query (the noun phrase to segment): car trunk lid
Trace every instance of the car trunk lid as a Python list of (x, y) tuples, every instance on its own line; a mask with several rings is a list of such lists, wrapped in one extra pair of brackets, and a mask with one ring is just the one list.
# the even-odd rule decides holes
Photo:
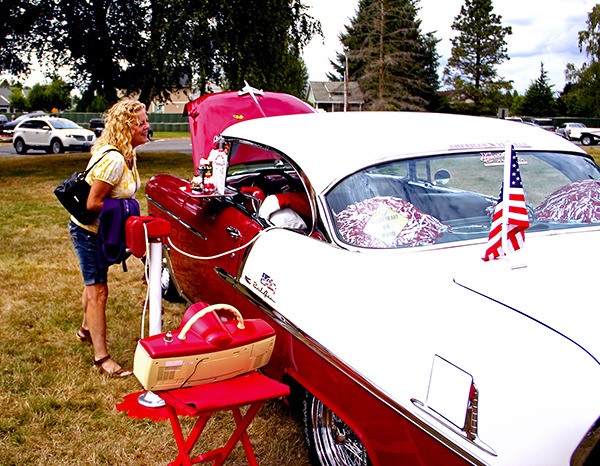
[(502, 258), (488, 262), (470, 262), (455, 274), (455, 283), (506, 306), (544, 325), (567, 338), (589, 353), (600, 364), (600, 339), (597, 332), (600, 327), (600, 314), (597, 303), (589, 302), (590, 290), (597, 286), (597, 276), (592, 272), (594, 264), (592, 252), (598, 247), (593, 240), (597, 236), (587, 229), (559, 235), (537, 235), (527, 239), (523, 249), (514, 254), (512, 259)]
[(260, 91), (247, 86), (243, 90), (236, 92), (226, 92), (204, 95), (197, 99), (186, 104), (184, 114), (188, 116), (192, 146), (192, 152), (195, 172), (202, 158), (207, 158), (210, 152), (215, 146), (215, 138), (230, 126), (242, 121), (274, 116), (316, 112), (311, 106), (297, 98), (286, 94)]

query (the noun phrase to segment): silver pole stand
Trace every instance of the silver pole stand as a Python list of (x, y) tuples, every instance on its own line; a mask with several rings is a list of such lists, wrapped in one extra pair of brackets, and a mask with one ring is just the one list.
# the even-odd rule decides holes
[[(162, 296), (161, 283), (162, 261), (162, 242), (158, 239), (149, 239), (150, 245), (148, 261), (149, 275), (148, 281), (149, 291), (149, 335), (151, 336), (162, 332)], [(159, 396), (151, 391), (147, 391), (138, 397), (138, 401), (143, 407), (156, 408), (165, 406), (167, 404)]]

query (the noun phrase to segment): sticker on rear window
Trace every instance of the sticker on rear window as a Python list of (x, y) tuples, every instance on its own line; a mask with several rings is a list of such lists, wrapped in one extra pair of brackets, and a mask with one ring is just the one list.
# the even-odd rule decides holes
[(382, 203), (373, 214), (365, 226), (364, 232), (371, 236), (380, 240), (386, 244), (389, 245), (393, 244), (398, 235), (408, 222), (408, 218)]

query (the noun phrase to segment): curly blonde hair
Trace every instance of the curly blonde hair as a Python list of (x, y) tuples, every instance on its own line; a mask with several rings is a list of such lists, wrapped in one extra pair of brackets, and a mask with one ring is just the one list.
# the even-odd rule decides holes
[(131, 166), (135, 157), (132, 145), (132, 130), (133, 126), (138, 124), (138, 113), (147, 108), (144, 104), (138, 101), (129, 99), (125, 99), (116, 103), (105, 112), (104, 117), (104, 128), (100, 136), (96, 142), (95, 146), (100, 147), (106, 145), (111, 145), (117, 148), (124, 157), (128, 165)]

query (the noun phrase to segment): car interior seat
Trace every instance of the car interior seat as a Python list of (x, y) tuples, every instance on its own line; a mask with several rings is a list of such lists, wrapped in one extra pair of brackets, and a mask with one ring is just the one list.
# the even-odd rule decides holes
[(298, 192), (292, 192), (290, 193), (273, 194), (266, 197), (259, 208), (258, 215), (272, 223), (273, 225), (278, 226), (295, 229), (307, 229), (307, 225), (304, 219), (311, 219), (311, 211), (306, 194)]

